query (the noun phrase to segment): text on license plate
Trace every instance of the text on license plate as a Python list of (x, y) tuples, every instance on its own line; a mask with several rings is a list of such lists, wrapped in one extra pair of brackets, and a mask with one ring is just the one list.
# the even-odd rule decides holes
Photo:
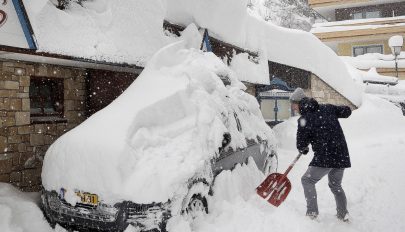
[(98, 196), (95, 194), (86, 193), (80, 192), (76, 192), (77, 196), (80, 197), (81, 201), (80, 203), (90, 205), (94, 205), (95, 207), (98, 203)]

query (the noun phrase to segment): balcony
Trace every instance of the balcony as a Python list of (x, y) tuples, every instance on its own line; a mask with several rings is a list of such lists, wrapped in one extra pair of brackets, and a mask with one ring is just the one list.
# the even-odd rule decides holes
[[(380, 17), (387, 17), (394, 16), (403, 15), (404, 9), (403, 5), (405, 1), (403, 0), (308, 0), (309, 6), (316, 11), (329, 21), (336, 21), (344, 20), (350, 18), (351, 14), (361, 11), (361, 9), (377, 9), (384, 13)], [(396, 12), (394, 15), (394, 11)]]
[(399, 2), (403, 2), (403, 0), (308, 0), (308, 4), (309, 4), (311, 8), (315, 9), (320, 8), (332, 8), (353, 7), (364, 6), (382, 4)]
[(324, 42), (333, 42), (331, 41), (339, 42), (359, 40), (369, 40), (370, 38), (377, 39), (385, 39), (391, 36), (396, 34), (405, 35), (405, 16), (400, 16), (398, 17), (382, 18), (374, 19), (370, 19), (350, 20), (333, 22), (314, 24), (311, 32)]

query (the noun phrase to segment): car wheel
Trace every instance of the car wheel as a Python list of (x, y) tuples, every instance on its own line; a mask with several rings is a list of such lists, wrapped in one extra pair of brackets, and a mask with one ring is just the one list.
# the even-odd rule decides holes
[(208, 214), (208, 208), (207, 199), (200, 194), (196, 194), (192, 196), (186, 209), (186, 212), (190, 219), (194, 220), (198, 218), (200, 218), (205, 215)]

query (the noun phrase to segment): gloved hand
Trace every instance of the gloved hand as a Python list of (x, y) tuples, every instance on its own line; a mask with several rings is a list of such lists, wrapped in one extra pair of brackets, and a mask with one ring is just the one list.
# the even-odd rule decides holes
[(309, 148), (307, 147), (304, 148), (298, 151), (302, 154), (305, 155), (309, 152)]

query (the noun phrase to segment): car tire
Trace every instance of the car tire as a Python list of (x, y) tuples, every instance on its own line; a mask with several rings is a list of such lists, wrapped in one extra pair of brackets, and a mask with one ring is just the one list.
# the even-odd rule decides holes
[(192, 220), (194, 220), (201, 217), (202, 216), (208, 214), (208, 205), (206, 197), (205, 197), (200, 194), (194, 194), (191, 198), (187, 206), (186, 211), (187, 216)]

